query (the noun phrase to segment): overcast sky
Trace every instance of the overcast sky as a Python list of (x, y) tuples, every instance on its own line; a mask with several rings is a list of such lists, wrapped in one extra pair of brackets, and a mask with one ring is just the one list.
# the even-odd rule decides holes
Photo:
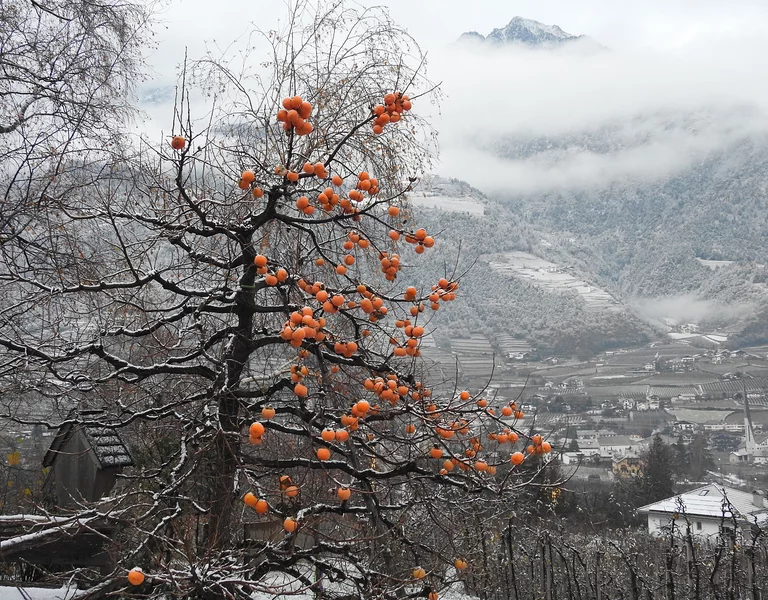
[[(463, 0), (390, 0), (386, 2), (373, 2), (364, 0), (359, 3), (365, 6), (386, 5), (397, 22), (406, 28), (428, 51), (436, 51), (453, 41), (464, 31), (474, 30), (487, 35), (495, 27), (502, 27), (517, 15), (551, 24), (556, 24), (569, 33), (589, 35), (604, 44), (616, 49), (653, 48), (661, 51), (672, 50), (701, 41), (709, 43), (754, 36), (764, 36), (768, 22), (768, 3), (764, 0), (645, 0), (641, 2), (614, 0)], [(160, 16), (170, 28), (160, 32), (162, 54), (183, 52), (184, 45), (195, 46), (205, 39), (232, 39), (247, 29), (249, 21), (266, 29), (284, 14), (284, 2), (280, 0), (172, 0)]]
[[(603, 185), (627, 178), (663, 178), (751, 131), (768, 131), (768, 36), (768, 0), (646, 0), (637, 3), (618, 0), (391, 0), (386, 3), (394, 20), (407, 29), (430, 55), (430, 78), (442, 82), (445, 99), (433, 122), (441, 136), (441, 172), (465, 179), (489, 192), (497, 191), (488, 182), (488, 167), (504, 171), (505, 190), (522, 193), (555, 187)], [(249, 22), (270, 30), (286, 11), (282, 0), (172, 0), (160, 16), (164, 24), (158, 28), (159, 46), (150, 58), (159, 85), (175, 81), (174, 70), (188, 45), (192, 57), (201, 55), (206, 41), (224, 47), (249, 29)], [(568, 33), (588, 35), (612, 51), (584, 56), (516, 49), (482, 54), (468, 52), (452, 45), (462, 32), (472, 30), (485, 34), (508, 23), (516, 15), (559, 26)], [(552, 152), (521, 160), (500, 160), (487, 151), (502, 136), (554, 136), (594, 130), (619, 124), (628, 148), (607, 156), (587, 151)], [(715, 116), (695, 126), (670, 127), (665, 114), (698, 114), (705, 109)], [(487, 106), (479, 110), (479, 99), (496, 98), (503, 108), (489, 129)], [(382, 4), (363, 0), (362, 5)]]

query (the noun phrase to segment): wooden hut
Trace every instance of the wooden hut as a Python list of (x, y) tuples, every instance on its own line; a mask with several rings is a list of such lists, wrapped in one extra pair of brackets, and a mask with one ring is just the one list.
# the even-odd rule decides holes
[[(115, 429), (107, 425), (107, 415), (101, 411), (73, 411), (57, 432), (43, 460), (43, 465), (51, 469), (45, 484), (50, 504), (66, 512), (76, 508), (84, 502), (95, 502), (108, 495), (114, 487), (118, 473), (125, 467), (134, 464), (131, 455)], [(81, 519), (43, 515), (11, 515), (0, 518), (0, 561), (32, 567), (36, 574), (33, 578), (46, 573), (78, 567), (100, 567), (106, 574), (115, 567), (104, 548), (106, 541), (114, 535), (117, 526), (104, 518), (86, 517)]]
[(94, 502), (110, 493), (115, 484), (117, 476), (124, 467), (133, 465), (131, 454), (114, 428), (101, 423), (102, 418), (107, 423), (106, 415), (100, 411), (73, 411), (56, 434), (43, 460), (43, 466), (51, 469), (49, 480), (56, 505), (60, 508), (73, 508), (83, 502)]

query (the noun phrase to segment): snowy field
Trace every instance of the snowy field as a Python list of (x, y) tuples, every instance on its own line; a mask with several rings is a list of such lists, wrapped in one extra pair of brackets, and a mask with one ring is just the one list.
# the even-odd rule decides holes
[(504, 253), (501, 259), (490, 261), (490, 266), (495, 270), (511, 274), (519, 278), (529, 280), (544, 288), (557, 292), (576, 291), (590, 308), (617, 308), (618, 304), (609, 293), (574, 277), (558, 265), (524, 252), (518, 251)]
[(484, 217), (484, 206), (478, 200), (471, 198), (461, 198), (435, 195), (420, 196), (415, 195), (410, 198), (411, 203), (417, 207), (434, 208), (450, 212), (467, 213), (476, 216)]
[(727, 341), (729, 337), (722, 335), (694, 333), (685, 333), (674, 332), (666, 334), (668, 337), (675, 340), (680, 340), (700, 338), (713, 344), (720, 344)]
[(713, 270), (731, 265), (735, 261), (717, 260), (710, 260), (698, 258), (696, 259), (703, 265)]

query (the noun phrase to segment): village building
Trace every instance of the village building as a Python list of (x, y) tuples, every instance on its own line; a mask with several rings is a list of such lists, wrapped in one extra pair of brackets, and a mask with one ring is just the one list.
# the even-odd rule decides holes
[(630, 455), (640, 449), (640, 443), (625, 435), (617, 435), (608, 437), (600, 436), (598, 439), (600, 454), (601, 458), (611, 458)]
[(584, 439), (577, 439), (577, 443), (579, 448), (579, 452), (583, 454), (585, 457), (600, 456), (600, 446), (597, 439), (589, 438)]
[(678, 420), (673, 424), (672, 428), (674, 432), (678, 434), (686, 432), (695, 432), (697, 428), (696, 424), (692, 422), (684, 420)]
[(642, 475), (643, 469), (645, 464), (643, 459), (638, 456), (625, 456), (612, 459), (612, 471), (615, 477), (619, 479), (638, 477)]
[(763, 495), (759, 492), (749, 493), (725, 487), (714, 483), (639, 508), (637, 513), (647, 515), (648, 533), (654, 536), (667, 536), (673, 523), (681, 535), (685, 534), (690, 523), (691, 533), (695, 536), (703, 538), (717, 537), (735, 528), (741, 532), (748, 531), (754, 525), (762, 525), (768, 522), (768, 512)]

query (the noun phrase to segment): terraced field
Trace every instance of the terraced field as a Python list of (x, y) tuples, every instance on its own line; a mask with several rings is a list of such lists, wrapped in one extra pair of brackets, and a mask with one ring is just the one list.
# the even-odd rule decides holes
[(518, 278), (527, 280), (546, 289), (559, 292), (574, 291), (580, 295), (588, 307), (595, 309), (604, 309), (619, 310), (619, 304), (608, 292), (575, 277), (563, 267), (522, 251), (505, 252), (501, 257), (489, 261), (489, 265), (497, 271), (513, 275)]

